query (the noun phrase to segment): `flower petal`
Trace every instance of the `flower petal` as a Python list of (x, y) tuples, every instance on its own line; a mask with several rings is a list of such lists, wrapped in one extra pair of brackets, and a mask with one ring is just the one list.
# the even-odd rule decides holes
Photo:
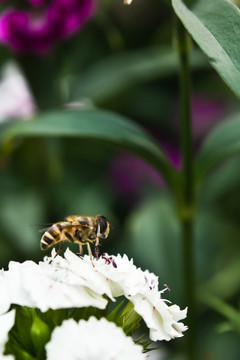
[(11, 311), (2, 315), (0, 315), (0, 325), (1, 323), (0, 330), (0, 357), (9, 360), (14, 358), (11, 355), (7, 356), (3, 356), (4, 348), (6, 341), (7, 343), (8, 337), (8, 333), (13, 326), (15, 321), (15, 310), (11, 310)]
[[(136, 345), (131, 338), (126, 336), (121, 328), (117, 327), (116, 324), (108, 321), (104, 318), (98, 320), (94, 317), (90, 317), (89, 321), (81, 320), (77, 323), (72, 319), (64, 321), (61, 326), (54, 329), (50, 342), (46, 346), (47, 356), (48, 360), (66, 360), (64, 359), (73, 360), (77, 359), (92, 360), (133, 360), (142, 360), (147, 358), (142, 352), (142, 348), (140, 345)], [(64, 342), (64, 348), (62, 345)]]

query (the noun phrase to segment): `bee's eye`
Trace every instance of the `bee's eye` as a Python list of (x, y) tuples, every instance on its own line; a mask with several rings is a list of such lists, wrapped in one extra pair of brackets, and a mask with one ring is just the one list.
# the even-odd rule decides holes
[(107, 219), (103, 216), (100, 216), (98, 222), (98, 226), (99, 232), (100, 234), (104, 234), (106, 231), (108, 227), (108, 223)]

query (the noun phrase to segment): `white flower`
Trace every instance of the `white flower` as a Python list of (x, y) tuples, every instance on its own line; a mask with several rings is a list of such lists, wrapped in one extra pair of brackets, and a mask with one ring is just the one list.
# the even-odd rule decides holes
[[(150, 330), (150, 339), (154, 341), (163, 340), (170, 340), (170, 339), (183, 336), (182, 332), (188, 329), (186, 326), (178, 321), (185, 318), (187, 313), (187, 309), (182, 310), (176, 305), (169, 306), (166, 304), (167, 300), (161, 298), (162, 293), (167, 289), (160, 291), (158, 289), (158, 278), (147, 270), (143, 271), (135, 266), (132, 259), (130, 261), (125, 254), (122, 258), (120, 255), (114, 256), (109, 256), (105, 253), (99, 260), (95, 262), (95, 269), (109, 279), (109, 281), (112, 293), (115, 297), (123, 295), (133, 303), (135, 311), (141, 316)], [(84, 260), (90, 262), (89, 257), (85, 255)], [(65, 256), (69, 258), (69, 251), (66, 251)]]
[(183, 323), (178, 323), (178, 320), (184, 319), (187, 313), (187, 309), (181, 310), (177, 305), (167, 306), (163, 299), (160, 298), (160, 292), (158, 297), (144, 296), (147, 294), (142, 294), (136, 295), (128, 299), (134, 304), (135, 311), (142, 317), (150, 331), (149, 338), (154, 341), (163, 340), (170, 340), (174, 338), (183, 336), (182, 332), (188, 329)]
[[(102, 295), (107, 294), (112, 295), (107, 280), (102, 277), (99, 280), (99, 275), (90, 264), (79, 260), (79, 272), (74, 271), (74, 261), (72, 269), (66, 260), (59, 256), (51, 259), (46, 258), (46, 261), (37, 264), (32, 261), (27, 261), (23, 263), (10, 262), (9, 266), (9, 270), (4, 273), (4, 277), (8, 285), (9, 298), (10, 303), (19, 305), (39, 308), (43, 312), (49, 309), (54, 309), (76, 307), (85, 307), (92, 306), (102, 309), (106, 307), (107, 301)], [(88, 282), (88, 275), (96, 278), (94, 282)], [(77, 259), (77, 255), (71, 254)]]
[(51, 259), (46, 257), (44, 261), (37, 264), (31, 261), (27, 261), (23, 263), (10, 262), (9, 270), (0, 275), (0, 292), (5, 291), (6, 295), (0, 302), (0, 308), (2, 305), (2, 312), (7, 310), (11, 304), (16, 304), (39, 308), (42, 312), (52, 309), (93, 306), (101, 309), (105, 308), (108, 302), (106, 296), (113, 301), (115, 297), (124, 296), (133, 303), (134, 309), (143, 319), (150, 330), (150, 339), (154, 341), (161, 340), (169, 340), (173, 338), (183, 336), (182, 332), (188, 328), (178, 320), (186, 318), (187, 309), (182, 310), (176, 305), (167, 306), (167, 300), (160, 298), (165, 290), (159, 291), (158, 286), (158, 278), (147, 270), (143, 271), (135, 266), (131, 260), (125, 255), (109, 256), (105, 253), (98, 261), (94, 259), (94, 268), (88, 255), (83, 258), (79, 258), (67, 248), (64, 259), (60, 256), (55, 257), (55, 251), (53, 250)]
[(111, 291), (110, 286), (108, 279), (104, 276), (94, 267), (93, 267), (89, 257), (83, 259), (79, 257), (68, 249), (67, 249), (65, 253), (65, 259), (59, 256), (53, 259), (53, 262), (57, 262), (62, 269), (68, 270), (69, 276), (69, 281), (74, 282), (74, 276), (77, 280), (79, 282), (81, 278), (82, 285), (87, 287), (98, 294), (102, 295), (106, 294), (110, 299), (114, 301), (114, 298)]
[(15, 358), (11, 355), (3, 355), (5, 345), (8, 339), (8, 333), (13, 326), (15, 321), (15, 310), (12, 310), (6, 314), (0, 315), (0, 358), (5, 360), (11, 360)]
[(31, 118), (35, 114), (36, 108), (34, 101), (27, 84), (22, 74), (16, 64), (12, 62), (6, 64), (2, 71), (2, 79), (0, 83), (0, 122), (5, 120), (14, 118), (18, 119), (25, 118), (23, 119)]
[(60, 327), (55, 328), (52, 334), (50, 342), (46, 345), (47, 359), (50, 360), (100, 360), (139, 360), (146, 359), (146, 355), (142, 354), (142, 348), (140, 345), (136, 345), (131, 338), (126, 336), (121, 328), (117, 327), (116, 324), (108, 321), (104, 318), (98, 320), (94, 317), (90, 317), (89, 321), (81, 320), (77, 323), (72, 319), (64, 321)]
[(11, 303), (9, 295), (8, 286), (8, 285), (4, 276), (4, 270), (0, 270), (0, 308), (0, 314), (2, 314), (6, 313), (9, 309)]
[(132, 2), (132, 0), (124, 0), (124, 4), (126, 5), (130, 5)]
[[(100, 257), (98, 261), (95, 260), (95, 266), (94, 270), (101, 276), (108, 281), (111, 291), (113, 297), (117, 297), (122, 295), (129, 290), (129, 292), (137, 291), (138, 287), (139, 281), (136, 271), (138, 271), (132, 260), (129, 261), (126, 255), (114, 257), (108, 256), (106, 253), (105, 256)], [(84, 262), (89, 264), (91, 264), (89, 256), (87, 255), (84, 256), (84, 261), (78, 258), (68, 249), (67, 249), (64, 255), (67, 260), (72, 264), (75, 259), (75, 270), (79, 271), (82, 268), (79, 268), (80, 263)], [(114, 267), (111, 259), (115, 259), (116, 264), (117, 262), (117, 267)]]

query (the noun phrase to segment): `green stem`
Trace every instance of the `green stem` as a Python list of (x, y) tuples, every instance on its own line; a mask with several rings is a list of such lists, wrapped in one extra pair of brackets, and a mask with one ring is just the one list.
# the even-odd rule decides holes
[(188, 307), (188, 317), (187, 324), (189, 328), (188, 333), (185, 334), (186, 344), (187, 359), (192, 360), (197, 359), (196, 348), (196, 320), (195, 281), (195, 272), (193, 252), (194, 248), (194, 239), (193, 230), (194, 224), (191, 219), (182, 219), (181, 223), (182, 233), (183, 255), (183, 268), (184, 284), (185, 302)]
[(194, 209), (195, 205), (194, 192), (194, 170), (193, 147), (193, 140), (191, 114), (191, 79), (189, 59), (189, 55), (191, 48), (190, 43), (190, 39), (187, 33), (179, 19), (175, 16), (175, 43), (179, 57), (180, 77), (180, 108), (181, 130), (181, 143), (183, 163), (181, 176), (182, 182), (180, 208), (179, 212), (182, 232), (183, 262), (184, 289), (185, 291), (185, 301), (188, 308), (188, 322), (189, 330), (186, 336), (187, 358), (193, 360), (197, 358), (196, 351), (196, 335), (195, 298), (195, 283), (194, 250)]

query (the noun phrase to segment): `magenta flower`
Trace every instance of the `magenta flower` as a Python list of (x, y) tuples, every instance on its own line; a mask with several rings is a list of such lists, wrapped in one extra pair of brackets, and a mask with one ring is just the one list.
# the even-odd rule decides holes
[(9, 8), (2, 12), (0, 16), (0, 42), (8, 46), (15, 51), (39, 54), (48, 52), (58, 42), (72, 35), (78, 31), (86, 21), (90, 19), (94, 15), (96, 8), (96, 0), (28, 0), (29, 5), (27, 9), (21, 10), (13, 8)]
[[(138, 198), (139, 198), (141, 193), (144, 186), (148, 186), (165, 187), (164, 179), (162, 177), (154, 168), (139, 158), (131, 154), (125, 153), (120, 153), (113, 161), (109, 169), (109, 178), (112, 185), (114, 189), (120, 196), (125, 197), (125, 201), (130, 204), (135, 203)], [(162, 144), (161, 145), (173, 166), (177, 169), (181, 169), (181, 161), (180, 152), (178, 148), (170, 143)]]
[[(212, 128), (223, 119), (227, 111), (228, 107), (227, 103), (220, 98), (210, 98), (206, 96), (199, 94), (195, 94), (192, 99), (192, 113), (193, 133), (196, 140), (201, 140), (208, 132)], [(179, 113), (180, 111), (178, 102), (173, 107), (173, 117), (175, 124), (179, 125), (180, 117)]]
[(156, 183), (154, 184), (161, 185), (162, 181), (161, 177), (155, 169), (140, 159), (133, 155), (125, 153), (121, 153), (115, 158), (110, 167), (109, 171), (110, 179), (116, 191), (122, 196), (126, 195), (126, 197), (133, 196), (133, 197), (137, 196), (140, 192), (143, 184), (147, 182)]

